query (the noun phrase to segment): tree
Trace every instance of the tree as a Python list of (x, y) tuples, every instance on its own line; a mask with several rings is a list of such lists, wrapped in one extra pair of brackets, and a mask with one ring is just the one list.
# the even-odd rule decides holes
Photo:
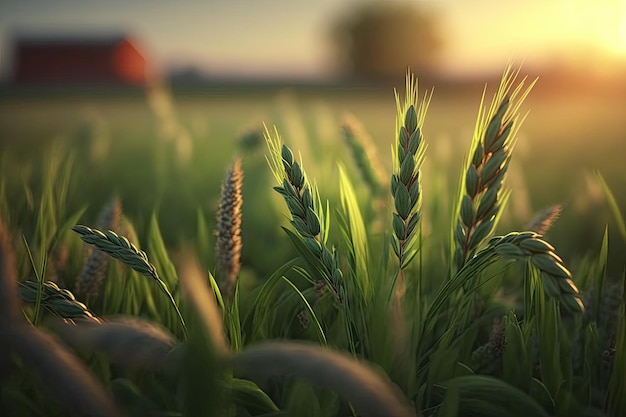
[(437, 17), (433, 11), (423, 9), (412, 3), (384, 2), (365, 3), (337, 21), (332, 32), (340, 67), (345, 74), (367, 79), (385, 79), (403, 77), (408, 67), (420, 76), (432, 74), (436, 68), (438, 55), (442, 46)]

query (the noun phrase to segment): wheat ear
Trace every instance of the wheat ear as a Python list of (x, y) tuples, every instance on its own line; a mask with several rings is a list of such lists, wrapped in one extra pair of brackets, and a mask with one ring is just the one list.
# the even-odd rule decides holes
[(242, 245), (241, 232), (242, 210), (242, 191), (243, 173), (240, 159), (235, 159), (222, 185), (217, 217), (215, 253), (216, 257), (216, 273), (223, 298), (232, 299), (235, 289), (240, 266), (240, 260)]
[(476, 252), (480, 246), (493, 232), (508, 194), (503, 188), (504, 181), (511, 157), (511, 153), (521, 121), (518, 113), (521, 105), (534, 83), (523, 90), (525, 79), (520, 82), (515, 89), (511, 90), (519, 71), (511, 71), (507, 69), (504, 74), (499, 88), (488, 111), (483, 112), (482, 102), (474, 133), (473, 154), (469, 160), (463, 179), (464, 193), (461, 198), (454, 238), (456, 245), (454, 260), (456, 268), (460, 269)]
[[(540, 237), (536, 232), (513, 232), (504, 236), (492, 238), (482, 253), (488, 253), (492, 251), (498, 255), (508, 258), (527, 260), (539, 270), (544, 289), (547, 294), (557, 300), (568, 310), (575, 313), (584, 313), (584, 304), (581, 298), (581, 294), (573, 281), (570, 271), (563, 265), (563, 261), (554, 251), (554, 247)], [(475, 259), (480, 257), (477, 255)]]
[(338, 255), (334, 248), (330, 251), (325, 244), (324, 230), (320, 219), (322, 211), (317, 188), (309, 183), (301, 164), (296, 161), (290, 148), (283, 144), (276, 130), (273, 138), (266, 128), (265, 136), (270, 154), (268, 161), (273, 174), (280, 185), (273, 188), (284, 198), (291, 215), (291, 224), (300, 236), (303, 242), (313, 255), (320, 261), (323, 268), (323, 279), (330, 287), (338, 301), (343, 303), (343, 274), (339, 267)]
[[(47, 311), (60, 318), (73, 320), (80, 319), (96, 322), (100, 321), (97, 317), (93, 315), (86, 305), (76, 300), (74, 296), (69, 290), (59, 288), (56, 283), (49, 281), (45, 281), (43, 287), (41, 304)], [(20, 284), (19, 295), (25, 302), (32, 303), (36, 303), (38, 286), (37, 282), (30, 281), (26, 281)]]
[(415, 243), (417, 226), (420, 220), (421, 212), (422, 189), (421, 184), (421, 167), (424, 161), (426, 146), (423, 139), (422, 129), (425, 116), (430, 100), (428, 96), (423, 102), (419, 103), (417, 93), (417, 82), (414, 76), (408, 74), (406, 81), (406, 97), (402, 105), (396, 92), (397, 113), (395, 146), (392, 153), (393, 159), (393, 173), (391, 177), (391, 193), (393, 197), (395, 210), (392, 215), (392, 223), (394, 235), (391, 241), (393, 250), (399, 262), (399, 271), (397, 281), (397, 286), (401, 292), (404, 285), (404, 271), (416, 253)]
[(385, 183), (385, 174), (375, 148), (373, 141), (360, 122), (355, 116), (348, 114), (343, 119), (341, 126), (344, 140), (350, 149), (357, 168), (363, 180), (370, 189), (373, 195), (379, 195)]
[(104, 232), (81, 225), (72, 226), (72, 230), (81, 235), (81, 239), (85, 242), (94, 246), (110, 256), (121, 261), (141, 274), (153, 278), (159, 288), (168, 298), (172, 306), (175, 310), (180, 321), (186, 338), (187, 332), (184, 320), (178, 306), (165, 282), (160, 279), (153, 264), (150, 263), (145, 252), (139, 249), (125, 237), (117, 235), (115, 232), (111, 231)]

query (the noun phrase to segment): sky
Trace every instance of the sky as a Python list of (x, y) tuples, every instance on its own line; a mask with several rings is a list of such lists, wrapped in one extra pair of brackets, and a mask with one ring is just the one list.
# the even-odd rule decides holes
[[(324, 77), (332, 73), (332, 52), (328, 31), (331, 22), (366, 0), (166, 0), (54, 0), (0, 0), (0, 71), (5, 75), (10, 65), (10, 40), (15, 33), (130, 33), (140, 42), (150, 59), (162, 68), (193, 65), (207, 71), (250, 76), (279, 76)], [(417, 3), (435, 9), (440, 15), (445, 44), (441, 62), (441, 72), (453, 74), (475, 73), (496, 68), (496, 73), (509, 62), (545, 63), (557, 59), (572, 59), (574, 49), (583, 50), (590, 54), (603, 53), (626, 61), (626, 0), (412, 0)]]

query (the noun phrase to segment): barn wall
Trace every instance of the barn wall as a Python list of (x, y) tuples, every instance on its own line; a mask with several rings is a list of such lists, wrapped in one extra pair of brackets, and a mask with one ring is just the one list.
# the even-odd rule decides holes
[(146, 63), (144, 58), (128, 40), (119, 40), (115, 42), (103, 43), (82, 41), (74, 43), (70, 42), (59, 43), (43, 42), (32, 42), (18, 43), (15, 50), (13, 81), (20, 84), (144, 84), (146, 80)]

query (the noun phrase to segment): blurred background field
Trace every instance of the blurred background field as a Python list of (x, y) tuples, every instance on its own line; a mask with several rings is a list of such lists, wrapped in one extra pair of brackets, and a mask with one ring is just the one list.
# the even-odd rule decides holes
[[(262, 123), (276, 126), (286, 142), (301, 151), (306, 169), (318, 182), (323, 195), (331, 199), (337, 193), (337, 160), (349, 165), (353, 164), (348, 148), (343, 142), (340, 127), (344, 115), (350, 113), (358, 118), (375, 141), (382, 163), (390, 170), (395, 106), (392, 88), (355, 88), (318, 90), (291, 88), (269, 88), (256, 91), (217, 89), (153, 97), (142, 93), (105, 95), (37, 96), (5, 98), (0, 104), (0, 129), (3, 149), (2, 170), (10, 213), (24, 224), (34, 224), (36, 206), (25, 197), (26, 185), (34, 186), (34, 195), (48, 159), (74, 157), (67, 211), (89, 206), (83, 222), (93, 223), (101, 207), (116, 193), (121, 196), (125, 212), (143, 228), (156, 207), (166, 242), (175, 247), (183, 241), (195, 238), (198, 209), (212, 226), (221, 181), (232, 158), (238, 154), (244, 157), (244, 260), (269, 273), (288, 249), (277, 225), (287, 223), (283, 208), (272, 191), (273, 181), (264, 159), (265, 145), (261, 135)], [(536, 211), (558, 202), (564, 206), (562, 218), (554, 227), (549, 236), (570, 263), (599, 247), (606, 223), (613, 223), (593, 171), (600, 171), (612, 189), (621, 207), (626, 207), (623, 157), (626, 153), (624, 107), (623, 96), (616, 94), (541, 94), (541, 80), (524, 107), (530, 112), (521, 130), (508, 180), (513, 192), (502, 230), (521, 230)], [(470, 142), (483, 87), (479, 86), (435, 90), (424, 128), (429, 147), (424, 177), (426, 208), (436, 200), (449, 204), (458, 184), (462, 162)], [(620, 273), (620, 241), (611, 241), (615, 259), (613, 273)], [(272, 252), (259, 261), (258, 253), (267, 253), (268, 238), (274, 244)], [(172, 113), (158, 108), (172, 105)], [(444, 234), (448, 223), (437, 226)], [(442, 213), (430, 213), (441, 220)]]
[[(158, 1), (146, 12), (137, 1), (125, 8), (92, 4), (87, 6), (66, 0), (53, 7), (38, 1), (32, 5), (2, 4), (2, 81), (0, 101), (0, 138), (4, 211), (26, 230), (35, 226), (37, 190), (53, 162), (72, 167), (66, 212), (89, 205), (82, 222), (92, 225), (100, 209), (115, 194), (120, 195), (124, 209), (142, 234), (155, 210), (166, 242), (172, 248), (196, 239), (199, 214), (212, 228), (220, 183), (233, 156), (244, 157), (244, 267), (261, 276), (271, 272), (290, 249), (278, 225), (287, 221), (265, 162), (261, 125), (276, 126), (287, 144), (300, 151), (308, 173), (318, 181), (323, 197), (337, 197), (337, 161), (352, 164), (349, 149), (343, 144), (340, 124), (348, 112), (358, 118), (375, 141), (382, 163), (390, 169), (395, 117), (394, 87), (401, 91), (407, 65), (418, 74), (421, 92), (435, 88), (424, 131), (429, 146), (424, 176), (426, 217), (443, 243), (448, 237), (451, 197), (455, 194), (463, 159), (469, 145), (483, 89), (486, 82), (492, 92), (506, 63), (525, 61), (521, 74), (540, 79), (522, 108), (530, 112), (520, 131), (508, 181), (513, 190), (502, 231), (521, 230), (535, 212), (555, 203), (563, 204), (563, 214), (548, 236), (567, 262), (575, 265), (586, 253), (598, 251), (606, 223), (612, 227), (610, 236), (618, 236), (593, 170), (599, 170), (615, 194), (620, 207), (626, 207), (626, 178), (624, 167), (626, 120), (626, 7), (622, 1), (606, 0), (592, 6), (584, 2), (529, 2), (523, 7), (513, 2), (500, 2), (497, 9), (488, 1), (399, 2), (398, 6), (356, 1), (342, 3), (320, 2), (315, 6), (298, 2), (229, 2), (174, 8)], [(20, 47), (78, 42), (94, 45), (111, 34), (133, 34), (143, 59), (139, 73), (125, 70), (124, 77), (94, 81), (78, 55), (65, 51), (73, 71), (66, 79), (50, 76), (63, 73), (60, 56), (35, 71), (20, 63)], [(622, 274), (624, 245), (612, 238), (610, 273)], [(203, 262), (211, 265), (211, 249), (206, 247)]]

